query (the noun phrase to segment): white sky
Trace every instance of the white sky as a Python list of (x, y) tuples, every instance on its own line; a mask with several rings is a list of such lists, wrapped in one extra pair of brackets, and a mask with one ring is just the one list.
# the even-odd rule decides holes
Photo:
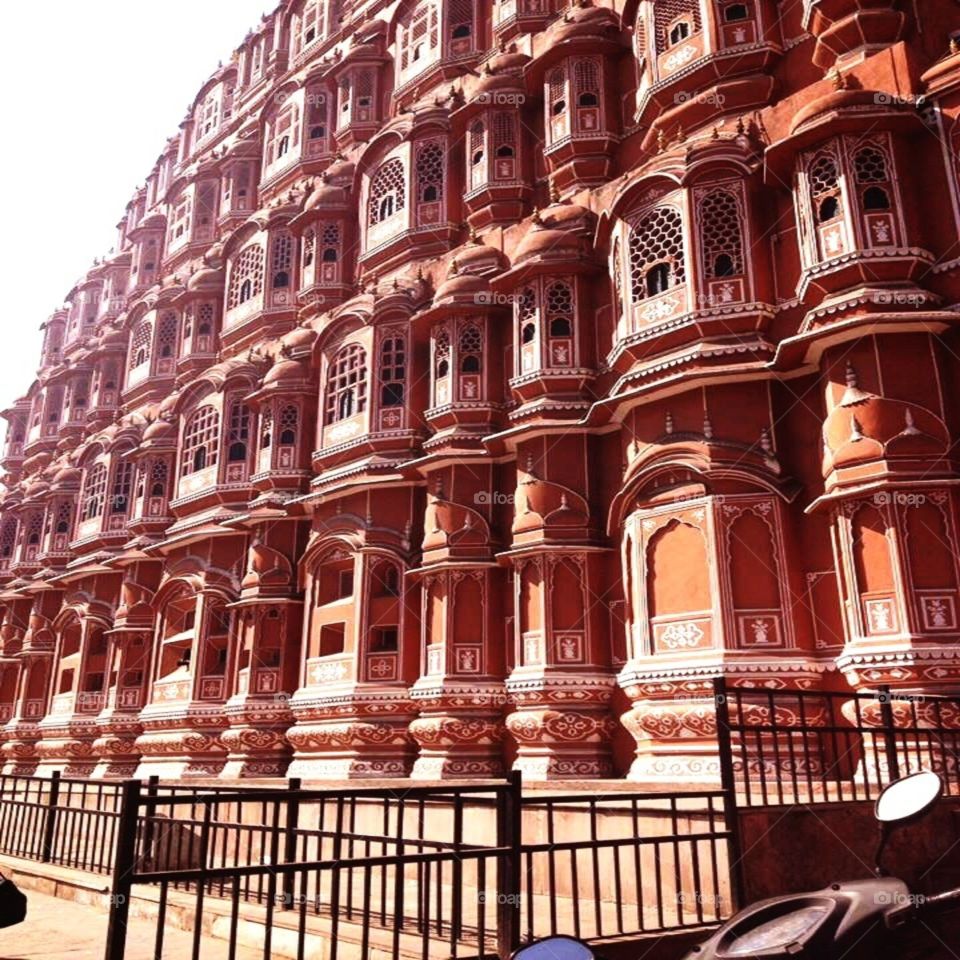
[[(276, 0), (48, 0), (44, 3), (4, 3), (0, 56), (0, 96), (4, 112), (0, 171), (5, 215), (0, 240), (0, 289), (2, 293), (2, 327), (0, 331), (0, 410), (24, 393), (36, 372), (40, 343), (39, 325), (56, 309), (81, 274), (115, 244), (115, 227), (136, 187), (143, 183), (169, 136), (174, 134), (203, 81), (225, 60)], [(7, 424), (0, 420), (0, 437)]]

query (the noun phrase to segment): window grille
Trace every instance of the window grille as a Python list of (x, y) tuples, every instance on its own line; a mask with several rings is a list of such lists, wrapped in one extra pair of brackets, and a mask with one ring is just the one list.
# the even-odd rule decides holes
[(104, 508), (107, 482), (107, 467), (100, 462), (92, 466), (87, 475), (83, 498), (82, 520), (87, 521), (102, 516)]
[(326, 423), (331, 424), (363, 412), (366, 407), (366, 386), (367, 376), (365, 352), (360, 345), (355, 343), (344, 346), (336, 355), (330, 365), (327, 382)]
[(184, 477), (217, 463), (219, 426), (219, 414), (213, 406), (205, 405), (194, 412), (188, 422), (184, 435), (181, 463), (181, 472)]
[(380, 364), (381, 398), (381, 407), (402, 406), (404, 400), (405, 368), (405, 342), (403, 336), (393, 336), (385, 338), (381, 345)]
[(706, 195), (701, 201), (698, 212), (704, 272), (706, 277), (710, 279), (741, 275), (744, 271), (742, 231), (740, 208), (734, 195), (727, 190), (719, 189)]
[(399, 158), (391, 158), (381, 165), (371, 182), (368, 215), (368, 222), (371, 226), (382, 222), (405, 208), (405, 177), (403, 163)]
[(649, 211), (630, 230), (628, 240), (630, 264), (632, 302), (637, 302), (649, 295), (661, 292), (669, 287), (683, 284), (685, 277), (682, 220), (680, 212), (672, 206), (662, 206)]
[(443, 200), (445, 151), (439, 141), (428, 141), (417, 148), (416, 159), (417, 195), (421, 203), (439, 202)]
[(233, 309), (254, 298), (260, 296), (263, 290), (264, 272), (264, 259), (263, 248), (258, 245), (254, 244), (247, 247), (239, 254), (234, 263), (228, 300), (228, 309)]

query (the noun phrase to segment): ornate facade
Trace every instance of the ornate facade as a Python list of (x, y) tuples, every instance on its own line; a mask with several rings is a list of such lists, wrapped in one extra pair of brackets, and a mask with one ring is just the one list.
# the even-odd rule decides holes
[(0, 717), (6, 770), (109, 775), (485, 778), (515, 766), (534, 779), (715, 777), (710, 677), (753, 689), (869, 688), (881, 683), (929, 693), (960, 688), (960, 587), (957, 464), (960, 292), (960, 12), (953, 0), (803, 0), (646, 0), (562, 7), (548, 0), (283, 1), (209, 79), (120, 221), (116, 249), (90, 269), (46, 322), (38, 378), (9, 409), (0, 522)]

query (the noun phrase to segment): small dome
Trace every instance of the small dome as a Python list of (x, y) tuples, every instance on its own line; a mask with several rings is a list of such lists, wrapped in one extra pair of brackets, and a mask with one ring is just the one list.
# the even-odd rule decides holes
[(348, 199), (345, 187), (327, 182), (322, 184), (310, 193), (304, 207), (304, 211), (334, 207), (342, 207), (347, 205)]
[(316, 331), (309, 327), (299, 327), (282, 337), (282, 342), (285, 347), (292, 351), (299, 351), (305, 349), (311, 349), (316, 339)]
[(353, 183), (355, 171), (355, 164), (345, 159), (336, 159), (325, 171), (327, 182), (342, 186)]
[(143, 441), (148, 441), (154, 443), (160, 440), (165, 440), (171, 438), (176, 439), (176, 429), (172, 421), (164, 419), (156, 419), (147, 427), (143, 434)]
[(70, 464), (61, 465), (52, 478), (52, 483), (61, 486), (80, 479), (82, 474), (78, 468)]
[(618, 16), (608, 7), (575, 6), (568, 9), (547, 29), (553, 45), (575, 39), (596, 37), (618, 33), (620, 29)]
[(49, 483), (41, 478), (37, 478), (28, 482), (24, 487), (24, 492), (27, 497), (33, 498), (41, 495), (49, 490)]
[(438, 286), (434, 299), (435, 304), (453, 298), (461, 300), (465, 298), (476, 298), (481, 295), (489, 292), (489, 283), (483, 278), (478, 276), (466, 274), (457, 274), (450, 276)]
[(192, 292), (205, 291), (217, 291), (222, 290), (224, 279), (224, 274), (223, 270), (218, 270), (211, 267), (204, 267), (192, 274), (189, 278), (187, 284), (187, 290)]
[(284, 359), (274, 365), (268, 372), (263, 380), (263, 386), (306, 380), (307, 376), (306, 370), (303, 364), (293, 359)]
[(900, 109), (890, 96), (874, 90), (858, 90), (836, 89), (811, 101), (798, 111), (792, 121), (790, 128), (791, 136), (798, 132), (801, 128), (811, 123), (821, 116), (839, 111), (849, 110), (854, 113), (865, 107), (882, 108), (889, 111)]
[(518, 262), (536, 256), (546, 259), (578, 259), (585, 251), (584, 239), (592, 232), (593, 214), (583, 206), (558, 202), (551, 205), (540, 214), (535, 216), (533, 224), (519, 245), (513, 262)]

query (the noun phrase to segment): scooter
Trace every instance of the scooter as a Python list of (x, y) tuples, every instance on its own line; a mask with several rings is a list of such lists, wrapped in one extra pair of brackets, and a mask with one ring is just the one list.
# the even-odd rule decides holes
[[(941, 914), (960, 907), (960, 888), (929, 897), (913, 894), (903, 880), (888, 876), (882, 865), (883, 849), (894, 830), (918, 821), (931, 811), (941, 796), (943, 783), (937, 773), (923, 770), (890, 784), (880, 795), (873, 811), (880, 825), (880, 837), (875, 859), (875, 878), (834, 884), (821, 891), (771, 898), (749, 906), (723, 925), (711, 938), (688, 953), (685, 960), (908, 960), (954, 960), (960, 953), (960, 921), (948, 931), (937, 931), (932, 925)], [(600, 960), (587, 944), (569, 937), (553, 937), (525, 946), (514, 954), (514, 960)]]

